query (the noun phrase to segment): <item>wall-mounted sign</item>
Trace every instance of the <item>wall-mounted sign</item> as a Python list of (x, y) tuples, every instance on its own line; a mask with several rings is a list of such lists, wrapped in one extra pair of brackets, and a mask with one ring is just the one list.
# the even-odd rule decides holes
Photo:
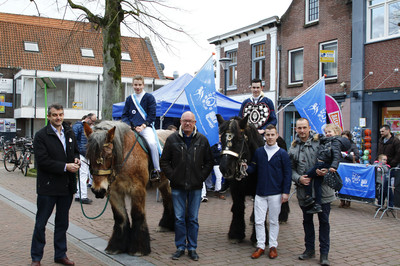
[(0, 81), (0, 93), (13, 93), (13, 79), (9, 79), (1, 78)]
[(16, 132), (16, 120), (14, 119), (0, 119), (0, 132)]

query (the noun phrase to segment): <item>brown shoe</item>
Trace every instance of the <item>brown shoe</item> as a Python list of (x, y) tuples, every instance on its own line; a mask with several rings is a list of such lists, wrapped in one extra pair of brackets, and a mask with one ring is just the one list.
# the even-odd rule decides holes
[(340, 203), (338, 207), (341, 208), (343, 208), (345, 205), (345, 201), (344, 200), (340, 200)]
[(277, 251), (275, 247), (271, 247), (269, 250), (269, 257), (270, 259), (274, 259), (278, 256)]
[(264, 254), (264, 250), (260, 248), (257, 248), (256, 250), (251, 256), (252, 259), (257, 259), (262, 255)]
[(40, 261), (32, 261), (31, 266), (40, 266), (40, 264), (41, 266)]
[(56, 264), (57, 263), (65, 265), (74, 265), (76, 264), (72, 261), (67, 258), (69, 257), (67, 257), (60, 259), (56, 259), (54, 260)]

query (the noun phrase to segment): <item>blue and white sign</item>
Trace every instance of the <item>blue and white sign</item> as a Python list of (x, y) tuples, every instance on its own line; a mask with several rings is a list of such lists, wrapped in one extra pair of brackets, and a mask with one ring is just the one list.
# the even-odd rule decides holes
[(219, 142), (218, 131), (218, 124), (216, 116), (217, 108), (217, 104), (216, 95), (214, 74), (213, 57), (211, 57), (197, 74), (185, 88), (186, 97), (187, 97), (190, 109), (195, 115), (197, 122), (196, 126), (199, 132), (206, 136), (211, 146)]
[(343, 181), (343, 186), (339, 193), (342, 194), (364, 198), (375, 199), (375, 167), (371, 165), (367, 166), (364, 164), (344, 163), (340, 163), (337, 170)]
[(297, 110), (302, 118), (306, 118), (309, 122), (312, 129), (320, 134), (324, 134), (324, 128), (326, 124), (326, 114), (325, 91), (325, 79), (321, 78), (319, 82), (302, 96), (293, 102)]

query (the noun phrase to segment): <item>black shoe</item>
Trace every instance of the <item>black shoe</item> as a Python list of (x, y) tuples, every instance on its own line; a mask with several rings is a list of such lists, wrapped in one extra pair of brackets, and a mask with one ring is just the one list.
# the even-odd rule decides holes
[(208, 198), (204, 197), (202, 197), (201, 202), (208, 202)]
[(92, 200), (88, 198), (83, 198), (82, 200), (81, 198), (81, 203), (84, 204), (91, 204), (92, 202)]
[(185, 252), (185, 250), (178, 249), (172, 256), (173, 261), (174, 260), (178, 260)]
[(230, 186), (225, 183), (223, 183), (220, 190), (218, 192), (222, 194), (226, 193), (226, 191), (230, 188), (228, 187)]
[(151, 173), (150, 177), (150, 181), (153, 182), (157, 182), (155, 181), (159, 182), (161, 179), (160, 175), (160, 171), (157, 170), (153, 170)]
[(320, 264), (323, 266), (329, 266), (330, 264), (329, 260), (328, 259), (328, 254), (320, 254)]
[(313, 258), (315, 258), (315, 250), (307, 250), (302, 254), (298, 256), (299, 260), (307, 260)]
[(321, 213), (322, 211), (321, 205), (317, 204), (316, 204), (309, 210), (305, 212), (308, 214), (310, 214)]
[(209, 192), (214, 192), (215, 188), (214, 186), (208, 188), (207, 186), (206, 191)]
[(78, 202), (80, 201), (80, 198), (75, 198), (75, 201)]
[(304, 206), (307, 207), (315, 203), (314, 202), (314, 201), (312, 197), (308, 196), (307, 195), (304, 201)]
[(189, 250), (188, 253), (189, 256), (192, 260), (197, 261), (199, 260), (199, 257), (197, 253), (196, 254), (196, 250)]

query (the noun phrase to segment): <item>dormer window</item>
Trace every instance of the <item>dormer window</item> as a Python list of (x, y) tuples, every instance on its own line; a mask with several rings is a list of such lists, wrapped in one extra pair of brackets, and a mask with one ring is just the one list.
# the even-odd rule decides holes
[(39, 49), (38, 44), (39, 43), (35, 42), (24, 41), (24, 49), (25, 51), (34, 52), (39, 52)]
[(127, 52), (121, 52), (121, 60), (124, 61), (132, 61), (129, 53)]
[(91, 48), (80, 48), (81, 50), (81, 56), (84, 57), (94, 58), (94, 56), (93, 49)]

